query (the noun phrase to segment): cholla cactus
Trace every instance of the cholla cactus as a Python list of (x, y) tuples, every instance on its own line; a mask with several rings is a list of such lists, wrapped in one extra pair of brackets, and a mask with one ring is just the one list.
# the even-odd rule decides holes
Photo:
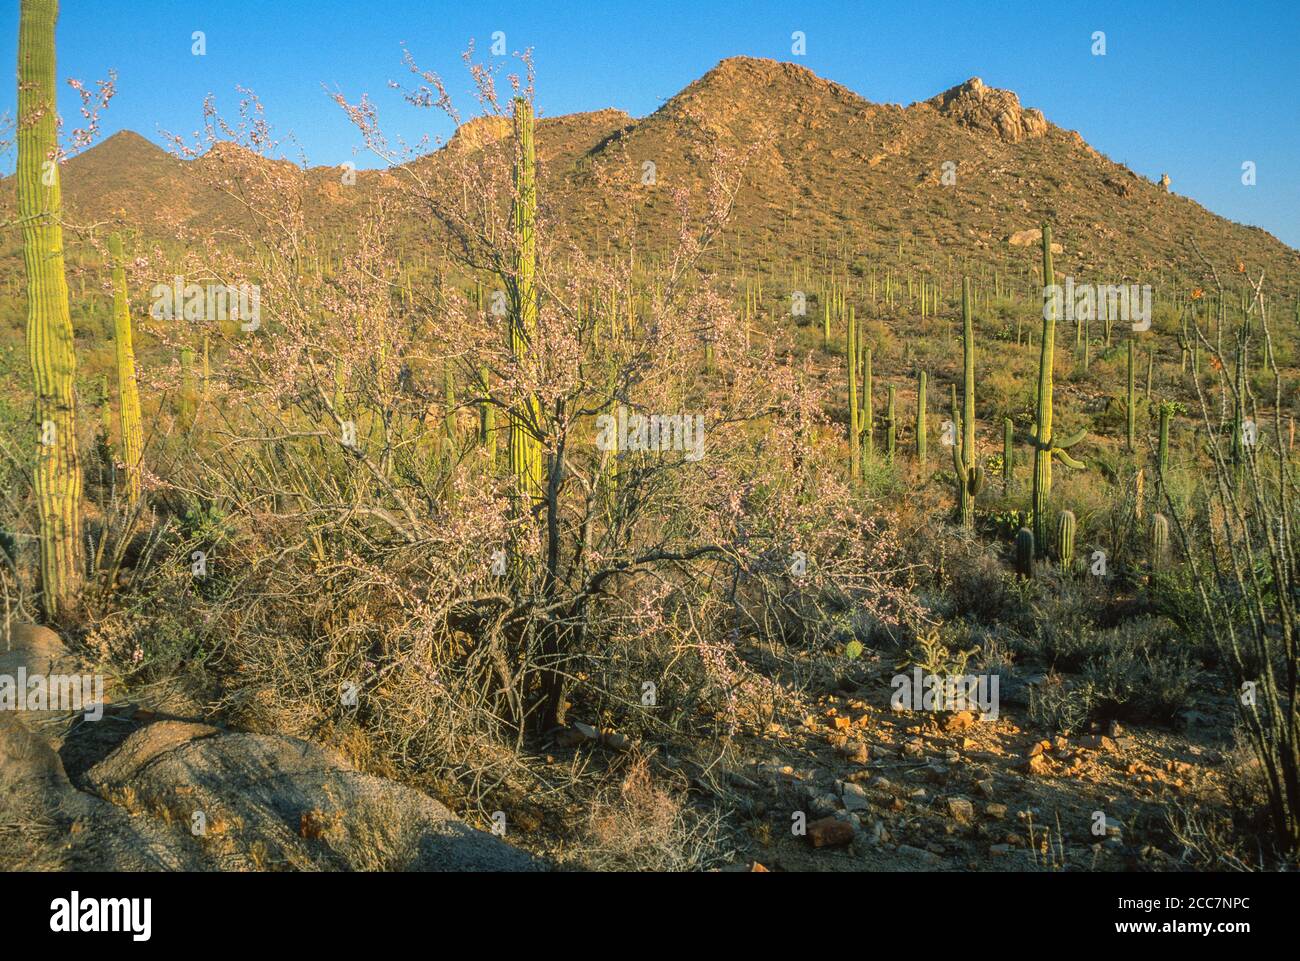
[(28, 293), (27, 339), (33, 376), (37, 425), (37, 453), (33, 484), (39, 517), (40, 564), (44, 609), (51, 619), (70, 608), (83, 579), (81, 520), (82, 475), (76, 436), (76, 360), (64, 265), (61, 192), (57, 140), (55, 30), (58, 12), (57, 0), (21, 0), (18, 44), (17, 185), (18, 220), (22, 225)]
[(121, 457), (125, 472), (125, 486), (128, 505), (133, 508), (138, 504), (141, 494), (142, 432), (129, 303), (126, 286), (123, 246), (120, 235), (114, 232), (109, 238), (109, 249), (113, 265), (114, 305), (114, 337), (118, 392)]

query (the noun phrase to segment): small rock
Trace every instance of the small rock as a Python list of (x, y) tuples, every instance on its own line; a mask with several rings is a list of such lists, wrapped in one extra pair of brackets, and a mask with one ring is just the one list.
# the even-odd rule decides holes
[(1050, 773), (1050, 765), (1046, 757), (1039, 753), (1030, 756), (1026, 765), (1026, 769), (1029, 774), (1042, 776)]
[(1007, 811), (1007, 805), (999, 803), (990, 803), (985, 807), (986, 814), (990, 817), (1001, 819), (1005, 818)]
[(815, 821), (808, 825), (807, 834), (810, 843), (814, 848), (843, 846), (852, 842), (855, 833), (852, 824), (833, 817), (828, 817)]
[(868, 748), (863, 742), (850, 740), (840, 747), (840, 753), (854, 763), (864, 764), (868, 762), (870, 757)]
[(944, 717), (942, 725), (942, 730), (946, 733), (953, 733), (958, 732), (970, 727), (975, 723), (973, 714), (969, 711), (961, 711)]
[(836, 797), (828, 792), (811, 797), (809, 805), (813, 814), (821, 818), (829, 817), (835, 813), (839, 807)]
[(990, 779), (983, 779), (976, 782), (976, 787), (980, 794), (988, 799), (994, 797), (994, 782)]
[(959, 797), (949, 797), (947, 801), (948, 812), (955, 821), (962, 825), (970, 825), (974, 819), (974, 810), (973, 805), (969, 800)]
[(864, 788), (858, 784), (844, 781), (841, 785), (841, 799), (847, 811), (854, 811), (863, 810), (869, 807), (869, 801)]

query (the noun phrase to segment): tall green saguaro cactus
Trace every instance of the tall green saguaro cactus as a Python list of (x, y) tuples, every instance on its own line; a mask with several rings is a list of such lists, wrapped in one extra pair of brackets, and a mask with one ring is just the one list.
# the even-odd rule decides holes
[(953, 408), (953, 458), (958, 497), (958, 517), (962, 526), (971, 527), (974, 523), (974, 500), (983, 484), (983, 470), (976, 465), (974, 382), (974, 340), (970, 280), (964, 276), (962, 292), (963, 330), (963, 384), (962, 411), (957, 410), (955, 384), (953, 390), (954, 397)]
[(857, 389), (857, 340), (855, 316), (850, 312), (846, 335), (847, 341), (848, 385), (849, 395), (849, 434), (850, 476), (851, 482), (856, 483), (861, 473), (860, 456), (860, 431)]
[(1077, 524), (1076, 517), (1072, 511), (1064, 510), (1059, 516), (1056, 542), (1057, 558), (1063, 572), (1069, 572), (1073, 566), (1075, 547), (1075, 539)]
[(1081, 469), (1086, 465), (1070, 457), (1067, 452), (1070, 447), (1082, 440), (1087, 432), (1081, 431), (1059, 443), (1053, 436), (1053, 371), (1056, 316), (1056, 303), (1050, 289), (1054, 282), (1051, 245), (1051, 228), (1045, 223), (1042, 228), (1042, 240), (1044, 300), (1035, 430), (1033, 438), (1034, 454), (1034, 469), (1032, 485), (1032, 526), (1035, 542), (1040, 552), (1046, 542), (1046, 512), (1051, 486), (1051, 464), (1054, 456), (1068, 466)]
[(1002, 469), (1004, 493), (1009, 492), (1012, 484), (1014, 473), (1014, 426), (1011, 418), (1005, 417), (1003, 427), (1003, 460)]
[(120, 234), (114, 233), (109, 237), (108, 244), (111, 258), (114, 293), (114, 337), (118, 392), (121, 458), (124, 465), (127, 505), (134, 510), (139, 502), (141, 494), (141, 473), (143, 448), (141, 419), (129, 304), (126, 285), (124, 252)]
[(1157, 477), (1162, 480), (1168, 468), (1170, 443), (1170, 421), (1173, 410), (1173, 403), (1165, 401), (1158, 406), (1159, 422), (1159, 428), (1157, 454)]
[(1135, 341), (1131, 336), (1128, 341), (1127, 358), (1127, 399), (1126, 422), (1126, 449), (1131, 453), (1135, 450), (1136, 428), (1136, 348)]
[(873, 390), (873, 353), (871, 347), (866, 347), (863, 353), (863, 371), (862, 412), (859, 418), (859, 422), (863, 437), (863, 447), (865, 458), (874, 457), (874, 413)]
[(22, 225), (28, 294), (27, 340), (36, 404), (38, 447), (33, 481), (39, 516), (40, 567), (45, 612), (52, 619), (70, 608), (82, 582), (81, 513), (82, 475), (76, 436), (75, 384), (76, 362), (63, 255), (61, 190), (57, 154), (55, 29), (58, 13), (58, 0), (21, 0), (18, 53), (17, 194), (19, 219)]
[(886, 429), (886, 453), (887, 463), (892, 466), (894, 464), (897, 429), (896, 420), (896, 389), (894, 385), (890, 385), (887, 390)]
[[(514, 171), (515, 198), (512, 215), (512, 226), (514, 233), (514, 275), (509, 285), (512, 296), (509, 336), (510, 349), (515, 362), (524, 365), (531, 352), (531, 342), (536, 332), (538, 311), (536, 277), (536, 226), (537, 196), (533, 109), (527, 98), (516, 97), (513, 111), (516, 160)], [(530, 500), (542, 495), (542, 450), (536, 431), (540, 424), (540, 405), (535, 395), (529, 394), (510, 412), (509, 453), (512, 474), (521, 493)]]

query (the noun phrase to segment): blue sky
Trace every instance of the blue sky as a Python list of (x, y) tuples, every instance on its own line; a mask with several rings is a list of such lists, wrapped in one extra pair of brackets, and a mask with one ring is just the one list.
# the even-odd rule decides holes
[[(386, 81), (405, 78), (400, 49), (404, 41), (422, 65), (442, 74), (471, 107), (460, 55), (471, 37), (486, 55), (493, 31), (504, 31), (510, 50), (534, 49), (540, 112), (550, 115), (613, 106), (642, 117), (724, 57), (741, 54), (794, 60), (874, 101), (910, 104), (973, 76), (1013, 91), (1059, 126), (1078, 130), (1097, 150), (1151, 178), (1168, 171), (1175, 189), (1225, 217), (1263, 227), (1300, 248), (1300, 2), (1253, 2), (892, 2), (649, 0), (493, 2), (292, 0), (63, 0), (58, 38), (60, 77), (97, 78), (118, 70), (118, 95), (104, 120), (105, 134), (127, 127), (158, 141), (160, 131), (191, 132), (200, 126), (202, 98), (211, 91), (225, 113), (235, 113), (238, 83), (258, 92), (278, 133), (293, 132), (312, 163), (367, 162), (352, 128), (321, 89), (336, 85), (352, 99), (366, 91), (377, 101), (386, 130), (412, 138), (450, 133), (434, 114), (404, 105)], [(16, 63), (18, 2), (8, 0), (0, 33), (0, 63)], [(77, 117), (75, 95), (66, 90), (61, 108), (71, 127)], [(206, 33), (207, 55), (191, 55), (191, 33)], [(807, 55), (791, 56), (791, 33), (806, 34)], [(0, 111), (14, 112), (13, 82), (0, 91)], [(1257, 185), (1241, 184), (1243, 161), (1256, 163)], [(1106, 56), (1092, 56), (1092, 33), (1106, 34)]]

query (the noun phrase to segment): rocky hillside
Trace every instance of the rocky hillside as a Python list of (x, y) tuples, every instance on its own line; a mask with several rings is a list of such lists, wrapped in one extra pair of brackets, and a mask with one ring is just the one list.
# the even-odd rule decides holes
[[(595, 184), (601, 166), (638, 181), (645, 161), (655, 163), (656, 185), (645, 189), (641, 228), (650, 248), (668, 249), (673, 237), (672, 187), (683, 182), (700, 189), (714, 145), (746, 158), (745, 180), (723, 249), (730, 265), (742, 250), (747, 269), (780, 274), (799, 261), (820, 269), (828, 250), (837, 264), (911, 266), (983, 263), (1023, 272), (1027, 257), (1007, 241), (1012, 234), (1050, 220), (1066, 251), (1057, 269), (1112, 281), (1166, 271), (1200, 279), (1204, 272), (1191, 240), (1218, 263), (1244, 262), (1266, 270), (1281, 291), (1300, 288), (1300, 254), (1261, 229), (1233, 223), (1099, 155), (1078, 132), (1063, 130), (1012, 94), (973, 79), (910, 107), (876, 104), (795, 64), (740, 57), (725, 60), (642, 120), (613, 109), (544, 119), (537, 126), (543, 192), (555, 227), (591, 250), (609, 243), (610, 211)], [(129, 131), (122, 132), (68, 162), (64, 180), (70, 221), (79, 224), (124, 223), (157, 238), (200, 236), (246, 220), (235, 183), (217, 187), (203, 169), (211, 157), (184, 162)], [(343, 187), (338, 167), (298, 168), (295, 173), (308, 189), (307, 223), (336, 237), (357, 206), (394, 187), (391, 174), (359, 170), (355, 187)], [(440, 151), (415, 163), (438, 164), (457, 151), (474, 149), (508, 132), (508, 120), (469, 121)], [(12, 177), (0, 189), (0, 204), (13, 206)], [(250, 153), (247, 163), (271, 163)], [(411, 222), (412, 236), (428, 226)], [(6, 244), (11, 262), (18, 247)]]

